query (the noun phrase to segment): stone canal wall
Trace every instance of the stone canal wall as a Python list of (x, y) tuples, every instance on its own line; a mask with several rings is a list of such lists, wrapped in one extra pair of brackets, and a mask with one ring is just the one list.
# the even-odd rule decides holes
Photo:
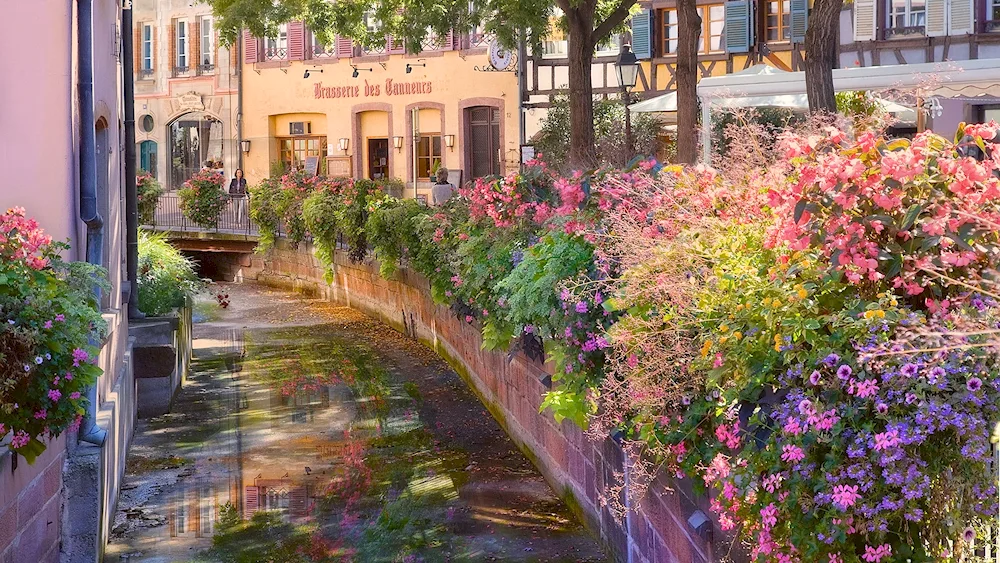
[(538, 412), (546, 388), (542, 382), (549, 373), (546, 366), (518, 354), (509, 360), (506, 353), (482, 351), (480, 329), (457, 318), (448, 308), (433, 303), (427, 281), (413, 272), (402, 268), (392, 280), (383, 280), (374, 261), (352, 265), (344, 253), (337, 253), (335, 278), (332, 284), (324, 282), (324, 271), (307, 243), (296, 249), (281, 239), (273, 250), (264, 255), (254, 255), (251, 265), (238, 272), (237, 280), (256, 280), (267, 285), (322, 296), (331, 301), (360, 310), (425, 343), (445, 359), (470, 385), (509, 435), (541, 471), (548, 481), (621, 563), (700, 563), (714, 561), (712, 545), (713, 528), (705, 501), (684, 492), (690, 488), (664, 478), (653, 484), (629, 518), (618, 519), (602, 504), (602, 496), (623, 474), (623, 452), (612, 439), (594, 443), (569, 421), (556, 423), (550, 414)]

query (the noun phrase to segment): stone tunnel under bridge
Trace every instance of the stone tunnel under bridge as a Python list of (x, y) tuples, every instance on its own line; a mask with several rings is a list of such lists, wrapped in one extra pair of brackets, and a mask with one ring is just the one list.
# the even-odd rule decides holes
[(242, 281), (242, 271), (252, 265), (252, 257), (260, 238), (254, 234), (240, 234), (220, 232), (201, 232), (185, 230), (172, 230), (158, 229), (154, 231), (162, 233), (170, 244), (195, 261), (199, 277), (219, 281)]

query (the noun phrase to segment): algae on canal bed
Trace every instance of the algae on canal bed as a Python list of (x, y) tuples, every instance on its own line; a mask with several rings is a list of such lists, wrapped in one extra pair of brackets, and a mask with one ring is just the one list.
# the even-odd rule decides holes
[[(383, 562), (490, 561), (587, 562), (606, 561), (603, 553), (452, 370), (425, 348), (355, 311), (251, 286), (228, 286), (232, 305), (195, 329), (197, 362), (170, 415), (139, 424), (109, 555), (111, 561), (148, 562)], [(172, 455), (189, 463), (158, 463)]]

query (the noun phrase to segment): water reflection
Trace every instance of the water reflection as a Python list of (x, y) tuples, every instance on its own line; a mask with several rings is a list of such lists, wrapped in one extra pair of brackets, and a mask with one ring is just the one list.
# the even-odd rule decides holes
[[(126, 515), (108, 551), (110, 561), (149, 562), (200, 561), (280, 561), (284, 563), (342, 561), (479, 561), (488, 555), (496, 560), (531, 561), (603, 561), (598, 548), (567, 515), (538, 476), (497, 467), (495, 471), (471, 477), (469, 470), (475, 463), (461, 442), (445, 438), (456, 434), (440, 419), (427, 423), (420, 414), (427, 406), (418, 385), (402, 376), (401, 369), (434, 371), (402, 354), (403, 365), (391, 362), (343, 326), (331, 325), (270, 329), (235, 329), (202, 325), (193, 372), (170, 415), (140, 424), (129, 464), (129, 483), (120, 510)], [(475, 412), (475, 422), (494, 434), (493, 441), (514, 450), (469, 393), (463, 411)], [(161, 467), (160, 459), (182, 459), (175, 467)], [(526, 477), (531, 485), (518, 485)]]

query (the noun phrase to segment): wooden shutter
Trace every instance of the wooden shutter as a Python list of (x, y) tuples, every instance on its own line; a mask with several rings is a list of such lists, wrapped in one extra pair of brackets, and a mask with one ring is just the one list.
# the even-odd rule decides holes
[(303, 60), (305, 49), (305, 30), (303, 22), (299, 21), (288, 22), (287, 33), (288, 31), (288, 56), (289, 60)]
[(258, 40), (247, 29), (244, 33), (244, 62), (249, 64), (258, 62), (259, 53), (258, 50)]
[(804, 43), (805, 37), (808, 26), (809, 0), (790, 0), (790, 29), (791, 41), (795, 43)]
[(732, 0), (725, 3), (725, 43), (727, 52), (734, 53), (746, 53), (750, 51), (751, 39), (750, 4), (748, 0)]
[(876, 28), (877, 19), (876, 0), (854, 0), (853, 14), (854, 22), (854, 37), (855, 41), (874, 41), (877, 35)]
[(259, 509), (259, 489), (255, 486), (245, 486), (244, 505), (244, 517), (247, 519), (251, 518)]
[(134, 31), (133, 50), (134, 59), (133, 62), (133, 72), (137, 75), (141, 75), (142, 68), (141, 64), (143, 49), (142, 32), (144, 24), (140, 22), (136, 26)]
[[(948, 35), (962, 35), (974, 33), (974, 20), (975, 8), (972, 0), (949, 0), (949, 14)], [(928, 1), (928, 9), (930, 3)]]
[(652, 55), (652, 49), (651, 24), (652, 12), (649, 10), (642, 10), (633, 17), (631, 22), (632, 44), (632, 51), (638, 59), (650, 59)]
[(926, 35), (930, 37), (944, 36), (947, 32), (947, 22), (948, 0), (926, 0), (925, 7), (925, 16), (926, 20), (925, 31)]
[(176, 45), (177, 39), (176, 20), (171, 20), (169, 30), (169, 34), (168, 71), (173, 75), (173, 68), (177, 66), (177, 58)]
[(456, 48), (455, 44), (458, 37), (453, 31), (449, 31), (445, 38), (442, 50), (452, 50)]
[(336, 57), (341, 58), (348, 58), (353, 56), (354, 48), (352, 39), (347, 37), (337, 36), (335, 42)]
[(386, 37), (387, 45), (387, 52), (391, 54), (401, 54), (405, 53), (405, 44), (404, 40), (398, 40), (391, 37)]
[(305, 487), (293, 487), (289, 494), (290, 499), (289, 508), (293, 516), (308, 516), (308, 501), (307, 492)]

